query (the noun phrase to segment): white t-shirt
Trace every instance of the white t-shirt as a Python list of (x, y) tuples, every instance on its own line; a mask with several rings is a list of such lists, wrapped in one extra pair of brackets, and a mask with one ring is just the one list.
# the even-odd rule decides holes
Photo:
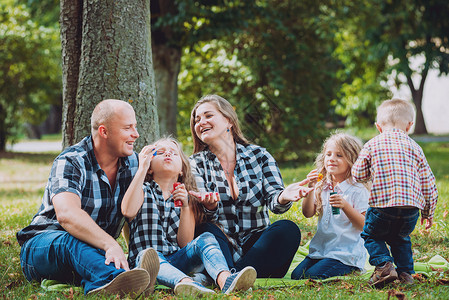
[[(321, 193), (323, 209), (323, 214), (319, 217), (317, 231), (310, 243), (308, 257), (315, 259), (331, 258), (338, 260), (346, 265), (353, 266), (363, 270), (366, 262), (366, 250), (364, 246), (364, 242), (360, 235), (361, 231), (355, 228), (341, 208), (339, 215), (332, 215), (331, 207), (329, 203), (330, 189), (326, 186)], [(349, 184), (347, 180), (335, 186), (335, 192), (341, 194), (348, 203), (356, 210), (361, 213), (365, 212), (368, 208), (369, 191), (360, 183)]]

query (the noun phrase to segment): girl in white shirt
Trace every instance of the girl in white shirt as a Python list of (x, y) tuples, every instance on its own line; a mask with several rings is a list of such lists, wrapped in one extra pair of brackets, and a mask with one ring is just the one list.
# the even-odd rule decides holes
[(366, 251), (360, 234), (363, 228), (365, 217), (365, 213), (368, 208), (369, 190), (362, 184), (354, 182), (351, 175), (351, 168), (357, 158), (362, 146), (361, 142), (355, 137), (341, 133), (330, 136), (324, 143), (322, 153), (317, 157), (316, 162), (317, 169), (312, 170), (307, 176), (310, 188), (315, 188), (303, 199), (302, 208), (304, 216), (308, 218), (318, 215), (318, 222), (317, 231), (309, 244), (309, 254), (295, 269), (292, 273), (292, 279), (302, 279), (306, 278), (321, 279), (349, 274), (354, 271), (363, 270), (366, 259)]

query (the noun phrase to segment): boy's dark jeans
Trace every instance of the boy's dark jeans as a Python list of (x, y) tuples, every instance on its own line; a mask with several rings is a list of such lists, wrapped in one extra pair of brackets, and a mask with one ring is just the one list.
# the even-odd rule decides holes
[[(370, 207), (367, 211), (365, 217), (365, 224), (361, 236), (365, 241), (365, 247), (369, 254), (369, 263), (374, 266), (379, 266), (388, 261), (392, 262), (396, 265), (398, 274), (405, 272), (412, 274), (414, 273), (414, 267), (410, 235), (413, 231), (419, 217), (419, 208), (413, 208), (394, 207), (386, 208), (376, 208)], [(386, 244), (390, 246), (389, 250)]]

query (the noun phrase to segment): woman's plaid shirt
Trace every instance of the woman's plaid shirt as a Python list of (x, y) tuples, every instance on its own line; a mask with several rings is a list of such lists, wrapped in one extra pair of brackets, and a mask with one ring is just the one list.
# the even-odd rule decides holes
[(205, 150), (190, 156), (192, 171), (195, 176), (198, 189), (204, 192), (219, 192), (221, 200), (218, 204), (218, 208), (214, 211), (205, 210), (208, 220), (217, 223), (221, 226), (234, 248), (234, 262), (243, 256), (242, 246), (253, 234), (265, 230), (270, 224), (268, 209), (277, 214), (285, 213), (293, 203), (282, 205), (278, 203), (278, 196), (285, 189), (279, 169), (275, 160), (264, 148), (254, 145), (246, 146), (236, 143), (236, 163), (234, 174), (239, 192), (238, 198), (233, 200), (230, 189), (224, 172), (219, 161), (211, 151)]

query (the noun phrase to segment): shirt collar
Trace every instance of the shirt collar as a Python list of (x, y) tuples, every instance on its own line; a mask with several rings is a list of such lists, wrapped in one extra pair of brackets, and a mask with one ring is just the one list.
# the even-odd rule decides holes
[[(101, 170), (101, 168), (98, 163), (94, 152), (93, 145), (92, 136), (88, 136), (86, 139), (86, 150), (92, 163), (93, 168), (93, 172), (97, 173), (97, 171)], [(119, 168), (118, 172), (119, 172), (124, 168), (126, 169), (130, 167), (129, 157), (119, 157)]]
[(391, 132), (398, 133), (407, 134), (406, 132), (400, 129), (396, 128), (391, 128), (384, 130), (383, 133), (387, 133)]
[[(338, 186), (335, 187), (335, 191), (345, 193), (351, 186), (350, 182), (349, 184), (349, 179), (346, 179), (346, 180), (336, 185)], [(328, 181), (325, 187), (325, 190), (331, 191), (331, 183), (329, 182)]]
[[(236, 143), (236, 159), (238, 162), (240, 158), (244, 159), (246, 160), (251, 158), (251, 154), (248, 148), (243, 145)], [(207, 158), (211, 160), (215, 160), (216, 156), (216, 155), (207, 148), (205, 154)]]

